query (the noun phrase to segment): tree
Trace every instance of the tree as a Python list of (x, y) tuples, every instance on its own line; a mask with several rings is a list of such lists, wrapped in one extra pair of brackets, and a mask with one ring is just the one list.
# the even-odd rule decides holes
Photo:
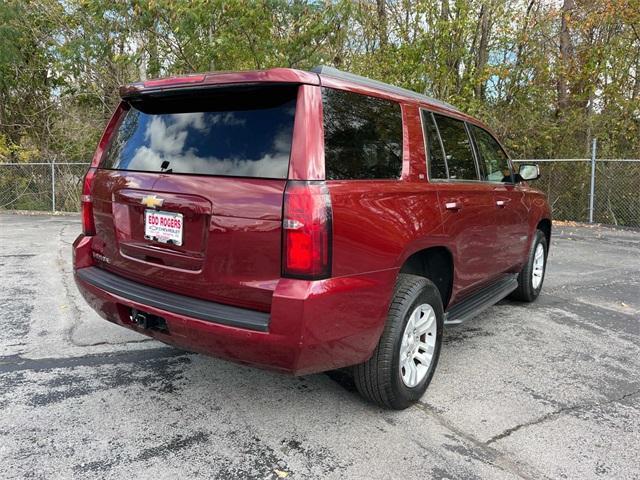
[(328, 64), (432, 95), (486, 120), (505, 140), (513, 155), (530, 157), (585, 156), (592, 137), (598, 135), (602, 149), (612, 156), (640, 156), (640, 0), (565, 0), (559, 5), (539, 0), (341, 0), (321, 2), (309, 0), (197, 0), (124, 0), (118, 3), (106, 0), (5, 0), (0, 9), (0, 159), (63, 157), (70, 160), (87, 160), (105, 122), (118, 100), (118, 86), (139, 79), (201, 71), (267, 68), (279, 66), (307, 69), (318, 64)]

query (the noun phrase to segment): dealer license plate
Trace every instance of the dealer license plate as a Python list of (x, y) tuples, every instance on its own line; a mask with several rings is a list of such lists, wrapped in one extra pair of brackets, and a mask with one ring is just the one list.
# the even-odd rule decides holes
[(173, 245), (181, 246), (183, 237), (183, 215), (179, 213), (158, 211), (148, 209), (144, 211), (145, 222), (144, 220), (145, 235), (145, 239)]

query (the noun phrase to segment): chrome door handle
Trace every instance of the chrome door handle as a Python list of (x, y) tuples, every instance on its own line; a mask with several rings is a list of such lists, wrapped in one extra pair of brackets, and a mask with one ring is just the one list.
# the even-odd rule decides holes
[(500, 207), (504, 207), (505, 205), (505, 201), (503, 200), (497, 200), (496, 203), (497, 206)]
[(445, 208), (448, 210), (458, 210), (462, 207), (461, 206), (458, 202), (449, 202), (445, 203)]

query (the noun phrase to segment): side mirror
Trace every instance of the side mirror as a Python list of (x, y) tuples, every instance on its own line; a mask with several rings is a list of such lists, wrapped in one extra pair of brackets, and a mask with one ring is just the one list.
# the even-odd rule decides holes
[(524, 181), (528, 181), (535, 180), (540, 178), (540, 170), (538, 164), (520, 164), (518, 173), (520, 178)]

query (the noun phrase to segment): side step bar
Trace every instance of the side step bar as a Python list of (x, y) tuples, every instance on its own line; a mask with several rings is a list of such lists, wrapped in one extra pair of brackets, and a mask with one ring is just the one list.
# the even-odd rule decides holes
[(458, 325), (474, 317), (504, 298), (518, 287), (517, 275), (513, 274), (475, 293), (469, 297), (454, 305), (445, 313), (444, 325)]

